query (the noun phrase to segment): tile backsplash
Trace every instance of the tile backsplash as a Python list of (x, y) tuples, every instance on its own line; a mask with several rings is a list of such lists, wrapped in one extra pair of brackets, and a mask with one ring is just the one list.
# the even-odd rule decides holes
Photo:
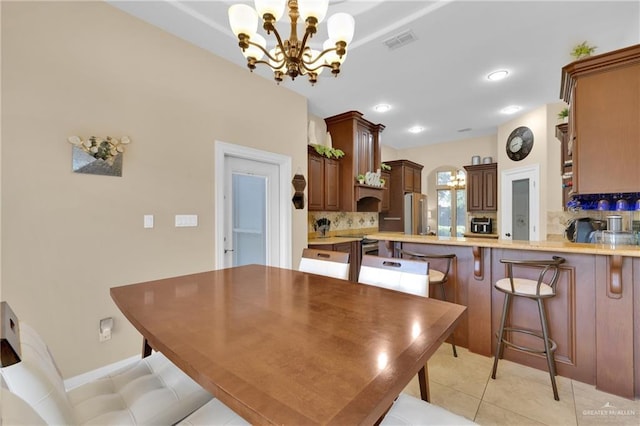
[(319, 219), (328, 219), (330, 222), (330, 226), (326, 236), (334, 236), (338, 234), (345, 234), (368, 233), (378, 231), (378, 212), (327, 212), (315, 211), (308, 213), (308, 234), (309, 238), (313, 238), (317, 237), (318, 233), (313, 227)]

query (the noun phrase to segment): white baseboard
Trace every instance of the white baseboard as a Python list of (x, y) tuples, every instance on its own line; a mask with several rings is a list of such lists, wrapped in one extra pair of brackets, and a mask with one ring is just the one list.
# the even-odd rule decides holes
[(131, 357), (96, 369), (64, 380), (64, 385), (67, 392), (72, 389), (85, 384), (102, 377), (116, 370), (141, 359), (141, 355), (136, 355)]

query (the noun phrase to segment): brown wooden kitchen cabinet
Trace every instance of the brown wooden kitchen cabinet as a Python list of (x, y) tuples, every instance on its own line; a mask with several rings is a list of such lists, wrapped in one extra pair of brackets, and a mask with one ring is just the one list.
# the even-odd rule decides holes
[(404, 194), (411, 192), (421, 192), (421, 173), (423, 166), (408, 160), (384, 161), (391, 168), (386, 186), (388, 187), (389, 203), (388, 209), (383, 209), (379, 217), (379, 229), (382, 231), (399, 232), (404, 232)]
[(358, 282), (358, 278), (361, 261), (361, 241), (351, 241), (353, 242), (348, 242), (332, 244), (309, 244), (307, 248), (314, 249), (334, 251), (349, 253), (349, 264), (350, 262), (349, 280), (353, 282)]
[(340, 206), (339, 203), (339, 187), (340, 178), (339, 174), (340, 166), (339, 160), (327, 158), (318, 154), (313, 147), (308, 146), (308, 174), (309, 178), (308, 197), (308, 211), (338, 211)]
[(640, 191), (640, 119), (640, 45), (635, 45), (630, 47), (582, 59), (566, 65), (562, 70), (561, 97), (570, 105), (569, 126), (569, 141), (572, 145), (573, 159), (573, 189), (576, 194), (620, 193)]
[(464, 166), (467, 173), (466, 179), (467, 199), (467, 211), (473, 211), (477, 212), (484, 211), (497, 211), (497, 163), (491, 163), (469, 166)]
[(379, 124), (374, 124), (363, 118), (361, 113), (356, 111), (349, 112), (326, 118), (327, 131), (331, 134), (333, 148), (341, 149), (346, 154), (341, 159), (339, 189), (340, 208), (344, 211), (362, 211), (375, 212), (380, 211), (383, 192), (382, 188), (357, 184), (356, 177), (360, 174), (365, 174), (369, 172), (376, 172), (380, 167), (380, 134), (386, 126)]
[(573, 164), (572, 153), (569, 144), (568, 123), (563, 123), (556, 126), (556, 137), (561, 143), (561, 156), (560, 171), (562, 178), (562, 197), (563, 209), (567, 211), (567, 202), (568, 202), (573, 190)]
[(381, 178), (385, 180), (385, 183), (383, 189), (381, 207), (381, 212), (385, 212), (389, 211), (390, 207), (390, 189), (392, 180), (390, 171), (381, 171)]

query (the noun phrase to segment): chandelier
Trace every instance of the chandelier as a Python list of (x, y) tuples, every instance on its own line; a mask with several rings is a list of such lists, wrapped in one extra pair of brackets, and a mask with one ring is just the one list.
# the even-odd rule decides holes
[[(312, 49), (307, 43), (317, 31), (317, 27), (327, 14), (328, 0), (255, 0), (255, 9), (245, 4), (237, 4), (230, 7), (228, 11), (231, 29), (238, 38), (238, 44), (247, 60), (247, 67), (253, 72), (257, 64), (265, 64), (273, 70), (275, 79), (279, 84), (286, 74), (293, 80), (300, 75), (307, 75), (312, 85), (316, 83), (318, 76), (325, 68), (329, 68), (336, 78), (340, 71), (340, 67), (346, 57), (346, 48), (353, 38), (355, 22), (351, 15), (344, 13), (336, 13), (327, 20), (328, 39), (324, 42), (322, 51)], [(275, 26), (284, 13), (285, 4), (287, 6), (290, 23), (290, 37), (284, 41)], [(263, 20), (263, 28), (268, 35), (275, 35), (276, 46), (268, 50), (265, 38), (256, 32), (260, 16)], [(304, 19), (306, 25), (302, 41), (297, 36), (297, 22), (299, 18)]]
[(455, 175), (452, 174), (450, 181), (446, 184), (452, 189), (464, 189), (466, 186), (466, 178), (465, 174), (462, 170), (458, 170)]

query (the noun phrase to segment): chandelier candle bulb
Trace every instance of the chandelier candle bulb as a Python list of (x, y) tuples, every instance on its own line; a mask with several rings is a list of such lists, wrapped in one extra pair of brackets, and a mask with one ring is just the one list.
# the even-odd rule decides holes
[(271, 14), (276, 22), (281, 18), (284, 13), (285, 6), (285, 2), (281, 0), (255, 0), (255, 4), (256, 10), (258, 15), (263, 17), (267, 14)]
[(247, 5), (243, 4), (237, 4), (230, 7), (228, 11), (230, 25), (233, 32), (238, 37), (242, 34), (249, 36), (256, 34), (258, 23), (258, 16), (254, 9)]

